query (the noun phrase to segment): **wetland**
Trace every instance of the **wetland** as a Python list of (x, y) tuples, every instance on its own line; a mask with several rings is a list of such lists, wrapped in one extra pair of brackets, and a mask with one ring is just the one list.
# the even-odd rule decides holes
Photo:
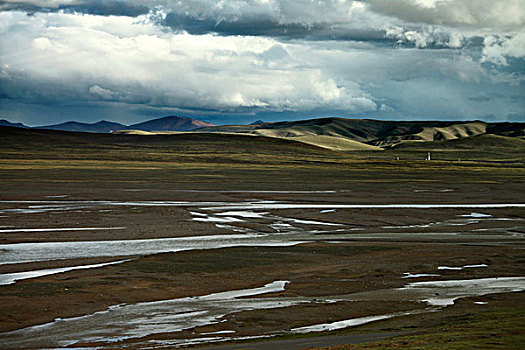
[[(153, 348), (235, 346), (235, 342), (259, 340), (256, 346), (321, 335), (319, 346), (333, 346), (329, 339), (343, 339), (339, 345), (350, 348), (355, 336), (367, 342), (366, 346), (439, 344), (440, 339), (453, 339), (458, 344), (471, 344), (471, 339), (457, 339), (457, 332), (479, 338), (479, 324), (492, 325), (482, 345), (497, 341), (512, 349), (523, 337), (523, 292), (525, 288), (523, 165), (519, 161), (503, 165), (490, 158), (459, 163), (440, 161), (393, 161), (393, 151), (354, 153), (334, 152), (295, 143), (255, 138), (248, 146), (245, 137), (228, 135), (182, 136), (92, 135), (28, 130), (31, 135), (9, 134), (3, 138), (0, 178), (0, 337), (3, 348)], [(522, 149), (512, 154), (519, 160)]]

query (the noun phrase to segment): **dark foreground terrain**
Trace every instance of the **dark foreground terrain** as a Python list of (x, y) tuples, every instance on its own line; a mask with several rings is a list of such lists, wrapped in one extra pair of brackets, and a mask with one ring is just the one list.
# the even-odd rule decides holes
[[(352, 349), (357, 341), (360, 348), (490, 348), (519, 349), (525, 341), (524, 296), (525, 285), (524, 220), (524, 148), (515, 142), (480, 142), (479, 138), (423, 143), (384, 151), (336, 152), (285, 139), (230, 134), (130, 135), (86, 134), (12, 128), (0, 128), (0, 341), (2, 348), (171, 348), (180, 346), (289, 349), (334, 346), (338, 349)], [(442, 155), (441, 160), (424, 161), (427, 152)], [(461, 152), (461, 161), (450, 155), (454, 152)]]

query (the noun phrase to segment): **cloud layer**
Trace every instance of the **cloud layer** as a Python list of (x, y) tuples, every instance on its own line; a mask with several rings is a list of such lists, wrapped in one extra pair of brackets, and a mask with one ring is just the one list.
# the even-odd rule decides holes
[(62, 111), (69, 108), (86, 121), (100, 120), (101, 114), (114, 115), (117, 108), (121, 122), (132, 122), (169, 113), (180, 113), (222, 123), (256, 120), (262, 115), (274, 119), (299, 118), (303, 116), (336, 115), (384, 118), (520, 120), (524, 119), (525, 27), (525, 6), (518, 0), (487, 1), (483, 0), (404, 0), (334, 1), (224, 0), (219, 2), (208, 0), (162, 1), (19, 0), (0, 2), (0, 112), (4, 118), (33, 124), (62, 118)]

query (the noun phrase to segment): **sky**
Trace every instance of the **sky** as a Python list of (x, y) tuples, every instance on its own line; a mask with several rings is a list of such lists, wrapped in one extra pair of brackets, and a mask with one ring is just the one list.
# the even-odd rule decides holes
[(94, 123), (102, 119), (129, 124), (169, 115), (187, 116), (221, 125), (265, 121), (295, 120), (329, 116), (391, 120), (456, 120), (525, 121), (525, 1), (521, 0), (195, 0), (6, 0), (0, 2), (0, 118), (33, 126), (59, 123), (71, 120)]

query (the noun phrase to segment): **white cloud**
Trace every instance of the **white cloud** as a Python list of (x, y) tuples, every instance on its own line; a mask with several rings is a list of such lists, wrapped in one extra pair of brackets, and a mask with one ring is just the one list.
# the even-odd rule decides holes
[(49, 39), (45, 37), (38, 37), (40, 38), (36, 38), (32, 41), (33, 47), (39, 50), (45, 50), (51, 47), (51, 43)]
[(365, 6), (362, 1), (353, 1), (327, 0), (323, 1), (297, 0), (290, 1), (282, 0), (223, 0), (219, 1), (213, 0), (188, 0), (184, 1), (158, 0), (138, 0), (134, 3), (146, 5), (150, 7), (161, 6), (175, 13), (184, 14), (200, 19), (213, 18), (219, 23), (223, 21), (234, 22), (246, 19), (255, 19), (259, 18), (272, 19), (282, 24), (297, 23), (307, 25), (321, 22), (334, 23), (348, 20), (354, 11), (358, 11)]
[(97, 85), (92, 85), (94, 86), (89, 87), (88, 91), (93, 95), (102, 99), (110, 100), (114, 98), (115, 98), (115, 92), (101, 87)]
[(423, 26), (416, 29), (409, 29), (397, 26), (392, 26), (386, 30), (386, 37), (397, 39), (399, 44), (409, 43), (418, 48), (426, 48), (432, 46), (454, 48), (461, 48), (466, 40), (465, 36), (456, 30), (437, 26)]
[[(337, 84), (334, 78), (318, 67), (305, 65), (288, 54), (287, 45), (270, 38), (253, 37), (202, 35), (198, 36), (185, 33), (173, 33), (149, 22), (127, 17), (109, 17), (60, 13), (38, 13), (29, 17), (20, 12), (2, 12), (0, 18), (10, 35), (0, 38), (1, 62), (6, 66), (6, 76), (15, 77), (10, 80), (11, 94), (39, 99), (60, 99), (60, 95), (52, 86), (69, 91), (66, 99), (77, 93), (77, 100), (90, 101), (94, 97), (106, 100), (162, 106), (231, 110), (253, 107), (281, 110), (312, 109), (326, 107), (350, 110), (375, 108), (375, 102), (354, 83), (351, 89)], [(32, 85), (33, 93), (28, 95), (20, 91)]]
[(520, 33), (512, 37), (505, 37), (489, 36), (484, 39), (483, 57), (482, 60), (488, 62), (500, 65), (508, 65), (506, 57), (525, 58), (525, 33)]

